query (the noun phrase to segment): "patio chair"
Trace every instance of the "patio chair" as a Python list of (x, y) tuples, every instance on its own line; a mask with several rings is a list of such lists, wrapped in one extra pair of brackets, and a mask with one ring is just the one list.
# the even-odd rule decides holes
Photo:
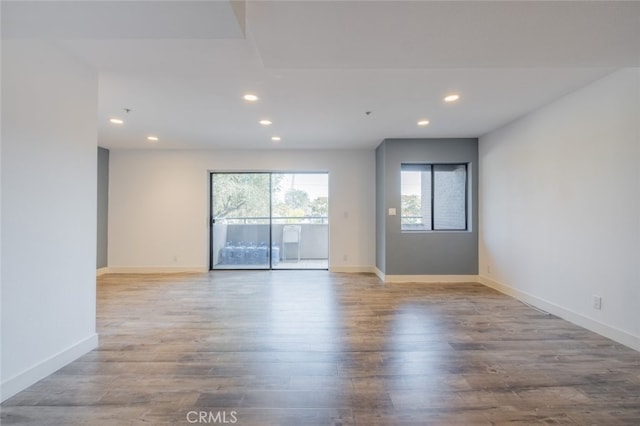
[(297, 260), (300, 261), (300, 252), (301, 230), (301, 225), (286, 225), (283, 227), (282, 244), (282, 260), (285, 261), (287, 260), (287, 244), (296, 244), (297, 250)]

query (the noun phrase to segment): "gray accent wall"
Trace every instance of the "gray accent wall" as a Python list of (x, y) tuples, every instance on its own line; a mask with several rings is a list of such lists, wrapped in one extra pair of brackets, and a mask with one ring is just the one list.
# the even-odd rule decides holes
[[(376, 150), (376, 267), (387, 275), (478, 275), (478, 141), (475, 137), (463, 139), (385, 139)], [(403, 163), (423, 163), (427, 164), (450, 163), (468, 163), (468, 231), (402, 231), (400, 214), (401, 200), (400, 185), (401, 167)], [(388, 208), (396, 208), (398, 215), (388, 216)]]
[(96, 268), (108, 267), (108, 260), (107, 256), (108, 246), (108, 216), (109, 172), (109, 150), (104, 148), (98, 147), (97, 156), (97, 251)]
[(376, 268), (384, 274), (386, 270), (385, 261), (386, 244), (385, 231), (385, 205), (386, 201), (385, 180), (385, 149), (386, 145), (384, 141), (376, 148)]

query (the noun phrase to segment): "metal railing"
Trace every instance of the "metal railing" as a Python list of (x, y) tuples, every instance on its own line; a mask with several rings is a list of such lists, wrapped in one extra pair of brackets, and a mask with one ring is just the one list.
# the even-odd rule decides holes
[(421, 225), (423, 220), (423, 216), (401, 216), (401, 223), (404, 224), (419, 224)]
[(227, 217), (219, 218), (215, 218), (215, 224), (227, 224), (231, 225), (236, 224), (268, 224), (270, 220), (274, 223), (282, 223), (286, 224), (290, 223), (301, 224), (328, 224), (328, 216), (289, 216), (285, 217), (279, 216), (274, 216), (270, 217), (243, 217), (231, 218)]

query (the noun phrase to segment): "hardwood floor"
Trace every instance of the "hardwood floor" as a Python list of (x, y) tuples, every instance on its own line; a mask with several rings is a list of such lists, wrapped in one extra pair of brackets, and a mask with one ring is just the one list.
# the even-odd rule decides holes
[(201, 424), (278, 425), (468, 425), (520, 423), (525, 424), (640, 425), (640, 353), (627, 348), (553, 316), (544, 314), (479, 284), (382, 284), (374, 275), (336, 274), (323, 271), (222, 271), (206, 274), (142, 275), (108, 275), (98, 278), (98, 327), (100, 347), (2, 404), (1, 424), (58, 425)]

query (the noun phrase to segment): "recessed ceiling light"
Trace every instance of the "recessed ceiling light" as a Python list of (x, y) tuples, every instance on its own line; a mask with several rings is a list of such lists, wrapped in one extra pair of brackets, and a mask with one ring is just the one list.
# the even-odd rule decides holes
[(245, 94), (243, 97), (243, 99), (250, 102), (254, 102), (259, 100), (259, 98), (257, 95), (253, 94)]
[(121, 119), (115, 118), (111, 118), (109, 121), (114, 124), (122, 124), (125, 122)]
[(160, 139), (156, 136), (149, 136), (148, 135), (147, 140), (155, 142), (159, 140)]
[(457, 94), (453, 94), (446, 96), (444, 99), (445, 102), (452, 102), (456, 101), (461, 97)]
[(260, 120), (259, 123), (264, 126), (268, 126), (272, 124), (273, 123), (269, 120), (263, 119), (264, 120)]
[(424, 119), (426, 120), (421, 120), (417, 122), (417, 125), (420, 126), (427, 126), (429, 124), (429, 120)]
[(281, 137), (277, 136), (274, 136), (270, 139), (275, 142), (281, 141)]

